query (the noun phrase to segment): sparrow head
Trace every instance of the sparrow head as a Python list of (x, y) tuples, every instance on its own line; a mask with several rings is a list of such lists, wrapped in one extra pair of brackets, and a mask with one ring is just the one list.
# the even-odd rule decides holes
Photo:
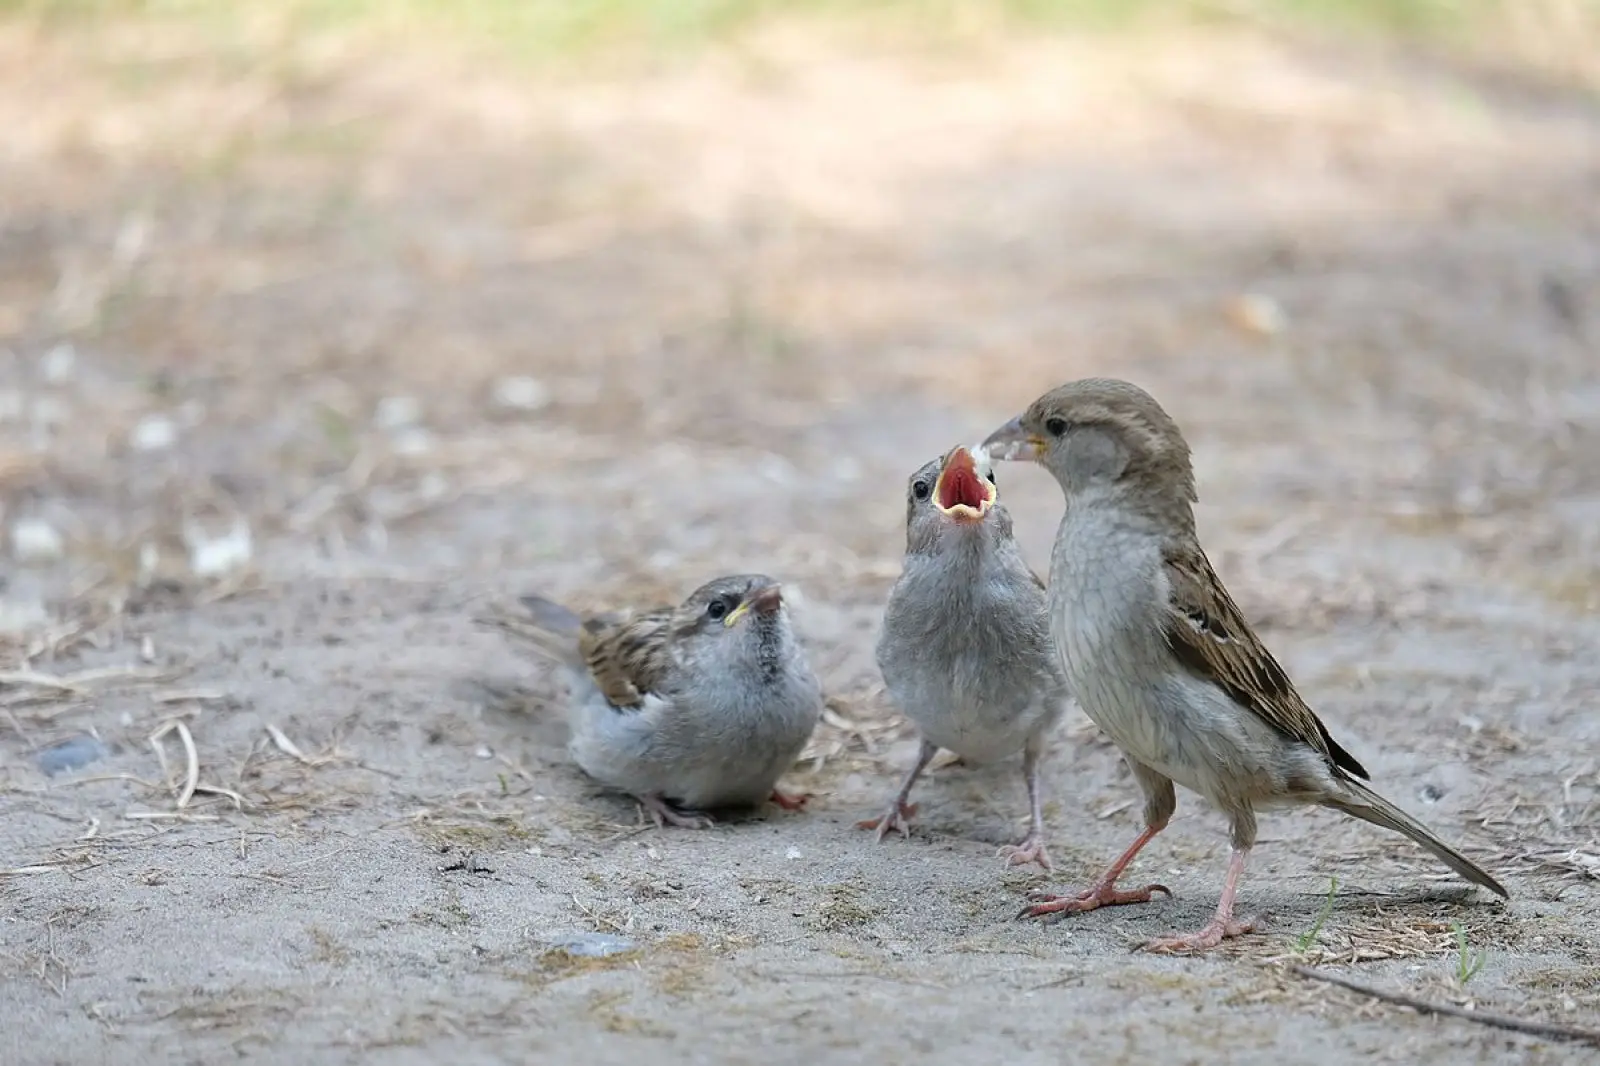
[(1186, 506), (1197, 500), (1189, 448), (1176, 423), (1148, 392), (1128, 382), (1105, 378), (1090, 378), (1064, 384), (1037, 399), (1025, 412), (990, 435), (983, 444), (995, 458), (1036, 461), (1051, 472), (1069, 496), (1100, 488), (1124, 487)]
[(792, 631), (780, 584), (763, 574), (748, 574), (719, 577), (696, 589), (675, 612), (674, 619), (675, 637), (687, 655), (712, 667), (738, 671), (757, 665), (775, 667), (790, 647)]
[(1004, 509), (999, 506), (995, 474), (986, 452), (980, 448), (957, 446), (940, 459), (928, 462), (909, 479), (907, 490), (907, 520), (908, 552), (931, 545), (943, 531), (952, 529), (974, 531), (1000, 525), (1009, 528)]

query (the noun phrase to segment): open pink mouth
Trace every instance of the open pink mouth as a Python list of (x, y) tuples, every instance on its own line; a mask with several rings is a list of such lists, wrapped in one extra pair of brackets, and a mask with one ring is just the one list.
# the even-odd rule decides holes
[(978, 472), (974, 458), (965, 447), (956, 447), (947, 457), (935, 488), (934, 501), (942, 512), (958, 521), (973, 522), (981, 520), (993, 504), (997, 495), (994, 484)]

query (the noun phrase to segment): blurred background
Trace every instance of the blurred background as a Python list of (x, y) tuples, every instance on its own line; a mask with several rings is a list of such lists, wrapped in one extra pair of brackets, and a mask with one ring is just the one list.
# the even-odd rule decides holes
[[(1198, 439), (1204, 498), (1257, 531), (1277, 529), (1285, 501), (1342, 515), (1364, 501), (1390, 522), (1479, 533), (1490, 561), (1593, 607), (1593, 541), (1600, 474), (1565, 461), (1596, 444), (1596, 293), (1600, 278), (1600, 6), (1590, 0), (1261, 0), (1257, 2), (600, 0), (7, 2), (0, 5), (0, 486), (11, 567), (5, 615), (13, 632), (61, 596), (137, 596), (308, 574), (542, 567), (574, 589), (748, 563), (809, 572), (835, 596), (879, 598), (895, 566), (904, 476), (1067, 377), (1105, 372), (1145, 383)], [(1533, 533), (1516, 512), (1565, 495), (1573, 520)], [(1505, 543), (1499, 521), (1513, 521), (1533, 543)], [(1056, 503), (1040, 493), (1039, 540)]]
[[(1178, 418), (1197, 454), (1201, 536), (1228, 587), (1337, 734), (1386, 790), (1512, 885), (1517, 911), (1458, 904), (1416, 848), (1324, 814), (1274, 815), (1242, 896), (1275, 920), (1229, 952), (1362, 965), (1388, 983), (1467, 1003), (1468, 944), (1494, 952), (1469, 1001), (1558, 1020), (1600, 1013), (1594, 896), (1600, 879), (1600, 662), (1600, 0), (856, 0), (0, 0), (0, 901), (0, 1017), (0, 1059), (102, 1061), (114, 1044), (150, 1062), (186, 1050), (397, 1048), (553, 1049), (650, 1046), (675, 1033), (763, 1062), (896, 1061), (961, 1047), (966, 1061), (1056, 1062), (1067, 1031), (1091, 1059), (1194, 1057), (1197, 1013), (1244, 1015), (1239, 1063), (1397, 1055), (1412, 1061), (1516, 1061), (1528, 1046), (1307, 991), (1277, 969), (1161, 963), (1125, 948), (1208, 917), (1226, 851), (1220, 819), (1191, 798), (1145, 859), (1178, 898), (1054, 928), (1010, 922), (1024, 891), (1086, 879), (1135, 832), (1139, 807), (1115, 751), (1074, 711), (1047, 766), (1047, 813), (1059, 877), (999, 871), (993, 849), (1020, 836), (1020, 776), (934, 772), (913, 839), (876, 846), (847, 827), (879, 806), (917, 744), (882, 692), (871, 647), (903, 547), (905, 479), (954, 444), (976, 440), (1057, 383), (1096, 373), (1140, 382)], [(816, 796), (809, 811), (705, 833), (639, 833), (633, 803), (586, 783), (565, 757), (550, 672), (472, 619), (510, 595), (535, 591), (585, 607), (677, 601), (713, 573), (771, 573), (789, 587), (830, 707), (791, 784)], [(1027, 557), (1044, 568), (1062, 497), (1041, 471), (1007, 466), (998, 480)], [(547, 937), (578, 931), (633, 937), (617, 959), (577, 959)]]

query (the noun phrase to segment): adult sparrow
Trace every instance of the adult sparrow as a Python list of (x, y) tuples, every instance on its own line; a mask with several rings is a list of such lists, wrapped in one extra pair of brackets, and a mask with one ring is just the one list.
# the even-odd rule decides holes
[(1084, 710), (1120, 748), (1144, 795), (1144, 830), (1091, 889), (1071, 896), (1040, 896), (1025, 915), (1088, 911), (1102, 906), (1148, 901), (1159, 885), (1119, 891), (1115, 882), (1138, 852), (1165, 827), (1176, 806), (1174, 781), (1202, 795), (1230, 817), (1232, 852), (1217, 911), (1200, 932), (1152, 941), (1146, 949), (1170, 952), (1208, 949), (1251, 928), (1233, 917), (1235, 891), (1257, 833), (1256, 809), (1275, 805), (1316, 804), (1401, 833), (1425, 847), (1463, 877), (1507, 897), (1497, 880), (1366, 785), (1367, 771), (1330, 734), (1241, 615), (1197, 542), (1193, 505), (1197, 499), (1189, 449), (1177, 425), (1150, 395), (1132, 384), (1107, 378), (1068, 383), (1043, 396), (984, 443), (999, 458), (1038, 461), (1058, 480), (1067, 501), (1052, 553), (1049, 593), (1051, 634), (1068, 683)]
[(1058, 721), (1068, 696), (1050, 641), (1045, 587), (1024, 561), (1015, 541), (1011, 517), (999, 502), (991, 463), (967, 448), (959, 447), (920, 468), (907, 483), (907, 543), (902, 573), (891, 590), (876, 651), (877, 662), (893, 700), (920, 730), (921, 750), (883, 816), (858, 823), (859, 828), (876, 828), (879, 841), (893, 828), (905, 836), (915, 807), (907, 802), (913, 786), (939, 748), (950, 749), (969, 763), (992, 762), (1021, 752), (1031, 817), (1030, 830), (1022, 843), (1001, 849), (1010, 866), (1032, 862), (1051, 869), (1044, 838), (1039, 769), (1048, 730)]
[(794, 633), (779, 585), (764, 575), (722, 576), (695, 590), (681, 605), (633, 613), (582, 618), (563, 606), (537, 596), (522, 598), (531, 615), (519, 630), (540, 649), (569, 667), (570, 752), (580, 767), (599, 783), (635, 795), (658, 824), (704, 829), (714, 823), (706, 809), (755, 806), (769, 798), (790, 810), (805, 801), (775, 790), (777, 779), (794, 764), (821, 716), (821, 688)]

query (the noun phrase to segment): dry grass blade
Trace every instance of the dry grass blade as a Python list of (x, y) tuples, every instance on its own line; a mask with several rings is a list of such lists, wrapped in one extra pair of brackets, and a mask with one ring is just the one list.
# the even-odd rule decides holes
[(162, 704), (188, 702), (219, 702), (227, 699), (227, 694), (223, 692), (214, 690), (173, 690), (151, 694), (150, 699), (157, 704)]
[(1456, 1018), (1496, 1028), (1555, 1039), (1576, 1041), (1600, 1047), (1600, 1030), (1542, 1022), (1430, 1001), (1406, 993), (1380, 989), (1342, 976), (1300, 965), (1292, 965), (1289, 970), (1301, 977), (1335, 985), (1380, 1001), (1406, 1007), (1424, 1013)]
[(37, 671), (23, 670), (0, 671), (0, 684), (27, 686), (81, 695), (87, 694), (87, 690), (79, 680), (73, 680)]
[(284, 754), (304, 764), (309, 765), (310, 761), (307, 757), (289, 737), (276, 725), (270, 723), (266, 725), (266, 729), (275, 747)]
[(195, 786), (196, 792), (226, 797), (234, 803), (236, 810), (244, 811), (245, 802), (241, 794), (233, 790), (210, 784), (200, 783)]
[(0, 869), (0, 877), (9, 876), (21, 876), (54, 872), (63, 869), (61, 865), (40, 864), (8, 869)]
[(82, 693), (86, 691), (85, 686), (104, 681), (158, 681), (170, 679), (174, 676), (171, 670), (142, 667), (110, 667), (84, 670), (70, 675), (60, 676), (32, 670), (0, 671), (0, 683), (15, 683)]
[(178, 720), (170, 720), (150, 736), (150, 742), (155, 750), (161, 763), (164, 777), (171, 782), (164, 750), (160, 742), (168, 732), (177, 732), (185, 753), (186, 767), (184, 780), (176, 800), (176, 806), (181, 810), (189, 804), (199, 784), (199, 767), (197, 750), (191, 733), (186, 724)]
[(1524, 860), (1541, 868), (1555, 871), (1568, 876), (1600, 880), (1600, 852), (1587, 852), (1574, 848), (1569, 850), (1538, 853), (1524, 856)]

